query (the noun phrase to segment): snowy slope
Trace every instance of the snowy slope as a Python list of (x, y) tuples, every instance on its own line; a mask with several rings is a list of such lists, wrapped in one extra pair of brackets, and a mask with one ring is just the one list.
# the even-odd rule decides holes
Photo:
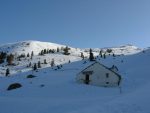
[(126, 54), (124, 55), (130, 54), (134, 54), (140, 52), (142, 49), (139, 48), (130, 44), (126, 44), (128, 45), (125, 45), (117, 47), (108, 48), (108, 49), (112, 49), (112, 52), (119, 55), (120, 54)]
[[(23, 54), (27, 55), (29, 53), (30, 55), (32, 51), (34, 52), (34, 56), (32, 60), (29, 58), (22, 58), (21, 61), (16, 60), (13, 62), (17, 65), (15, 66), (7, 66), (5, 62), (5, 64), (0, 64), (0, 76), (4, 76), (6, 71), (5, 71), (8, 67), (11, 71), (11, 74), (14, 74), (28, 71), (32, 69), (33, 68), (27, 68), (27, 64), (28, 66), (31, 61), (32, 65), (32, 66), (39, 61), (42, 63), (44, 62), (44, 59), (46, 59), (48, 63), (47, 65), (43, 65), (42, 67), (50, 67), (50, 63), (52, 59), (55, 59), (55, 64), (57, 65), (61, 64), (68, 63), (69, 59), (72, 62), (76, 61), (81, 60), (80, 55), (81, 57), (81, 51), (84, 55), (86, 59), (87, 58), (89, 57), (89, 49), (84, 49), (69, 47), (70, 48), (69, 52), (72, 53), (68, 56), (64, 55), (62, 55), (62, 52), (57, 53), (53, 54), (47, 54), (43, 56), (39, 56), (38, 54), (42, 51), (40, 50), (49, 49), (55, 49), (55, 51), (58, 47), (60, 49), (63, 47), (67, 47), (64, 45), (47, 42), (33, 41), (21, 41), (23, 42), (19, 42), (10, 44), (6, 44), (2, 46), (0, 46), (0, 51), (6, 52), (9, 54), (11, 53), (15, 55), (16, 58), (19, 55)], [(139, 48), (131, 45), (126, 45), (124, 46), (109, 48), (94, 48), (92, 49), (95, 56), (99, 55), (100, 50), (102, 50), (104, 53), (108, 50), (106, 49), (110, 49), (113, 51), (109, 54), (121, 55), (125, 55), (134, 54), (139, 52), (143, 50)]]
[[(54, 71), (53, 69), (47, 68), (32, 73), (38, 77), (31, 79), (26, 79), (26, 75), (30, 74), (33, 72), (22, 73), (12, 77), (5, 78), (1, 78), (0, 81), (2, 85), (0, 86), (1, 92), (0, 97), (1, 101), (0, 102), (1, 110), (4, 113), (17, 113), (15, 112), (22, 113), (47, 113), (51, 112), (56, 113), (97, 113), (101, 112), (110, 113), (149, 113), (150, 111), (149, 105), (150, 93), (148, 89), (150, 86), (149, 80), (150, 76), (149, 77), (150, 72), (147, 68), (150, 66), (150, 62), (145, 59), (148, 59), (150, 54), (149, 50), (144, 53), (139, 53), (134, 55), (117, 57), (114, 59), (110, 56), (105, 59), (100, 59), (105, 65), (110, 66), (113, 64), (117, 65), (124, 79), (122, 85), (122, 93), (120, 94), (119, 88), (106, 88), (93, 86), (89, 86), (81, 84), (77, 84), (75, 81), (76, 74), (83, 68), (91, 63), (83, 64), (84, 61), (80, 61), (69, 64), (65, 64), (61, 70)], [(12, 91), (5, 91), (8, 85), (14, 82), (20, 82), (23, 86), (22, 88)], [(123, 59), (125, 61), (122, 63), (119, 61)], [(41, 87), (41, 83), (45, 85), (44, 87)], [(144, 69), (146, 71), (140, 71)], [(9, 109), (6, 108), (9, 107)]]
[(51, 43), (46, 42), (34, 41), (22, 41), (24, 42), (20, 42), (8, 44), (3, 45), (0, 47), (0, 51), (2, 51), (15, 54), (15, 53), (19, 54), (26, 53), (24, 54), (31, 53), (33, 50), (36, 55), (42, 50), (45, 49), (57, 49), (57, 47), (64, 47), (64, 45), (62, 45)]
[[(0, 67), (0, 76), (3, 76), (4, 78), (6, 71), (7, 67), (8, 68), (10, 69), (10, 73), (11, 75), (15, 75), (17, 73), (21, 73), (26, 72), (32, 70), (32, 68), (36, 62), (37, 65), (38, 61), (42, 62), (41, 63), (42, 68), (51, 67), (51, 62), (53, 58), (55, 61), (55, 66), (67, 63), (68, 63), (70, 59), (71, 62), (73, 62), (81, 60), (81, 57), (73, 56), (72, 55), (68, 56), (57, 53), (55, 54), (47, 54), (43, 56), (34, 56), (32, 60), (29, 58), (24, 58), (20, 60), (22, 61), (14, 61), (14, 63), (18, 65), (14, 66), (10, 66)], [(47, 63), (48, 64), (42, 64), (44, 63), (44, 59), (46, 59)], [(30, 61), (32, 65), (31, 67), (27, 67), (28, 64), (29, 66)]]
[[(4, 76), (7, 68), (9, 68), (11, 70), (11, 74), (14, 74), (24, 72), (31, 70), (33, 69), (31, 68), (27, 68), (27, 64), (28, 66), (31, 61), (32, 65), (32, 66), (39, 61), (42, 63), (44, 62), (44, 60), (45, 58), (48, 64), (44, 65), (42, 65), (43, 68), (48, 67), (50, 67), (50, 62), (51, 64), (52, 59), (55, 59), (55, 65), (59, 65), (61, 64), (68, 63), (69, 59), (72, 63), (74, 61), (81, 60), (81, 58), (79, 57), (81, 54), (81, 50), (79, 48), (75, 48), (69, 47), (70, 48), (69, 52), (71, 53), (69, 56), (63, 55), (62, 52), (60, 52), (53, 54), (46, 54), (43, 56), (37, 55), (42, 51), (40, 50), (49, 49), (53, 49), (57, 50), (58, 47), (60, 50), (61, 51), (62, 46), (63, 48), (67, 46), (63, 45), (48, 42), (32, 41), (23, 41), (21, 42), (14, 43), (8, 44), (6, 44), (2, 46), (0, 46), (0, 51), (7, 52), (9, 54), (11, 53), (15, 55), (15, 59), (14, 62), (15, 66), (9, 66), (5, 65), (8, 63), (0, 64), (0, 76)], [(32, 59), (30, 57), (28, 58), (22, 58), (21, 61), (16, 60), (17, 56), (23, 54), (27, 55), (29, 52), (30, 56), (32, 51), (34, 52), (34, 55)], [(87, 54), (85, 53), (85, 55), (89, 55)]]
[[(35, 41), (24, 41), (15, 43), (7, 44), (0, 46), (0, 51), (2, 51), (15, 54), (17, 53), (18, 54), (26, 53), (24, 54), (31, 53), (33, 50), (36, 56), (37, 55), (38, 55), (41, 50), (48, 49), (54, 49), (56, 50), (58, 48), (65, 47), (67, 46), (48, 42)], [(71, 51), (75, 50), (75, 48), (70, 48), (73, 50)], [(76, 50), (78, 50), (77, 48)]]
[[(33, 50), (36, 56), (39, 52), (44, 49), (54, 49), (56, 50), (57, 48), (66, 47), (66, 45), (57, 44), (48, 42), (32, 41), (24, 41), (20, 42), (14, 43), (2, 45), (0, 47), (0, 51), (2, 51), (15, 54), (15, 53), (19, 54), (26, 53), (24, 54), (31, 53)], [(94, 48), (92, 49), (96, 56), (97, 55), (98, 55), (100, 50), (106, 51), (108, 49), (112, 49), (112, 52), (119, 55), (122, 54), (131, 54), (136, 53), (141, 51), (142, 49), (139, 48), (135, 46), (129, 44), (127, 45), (122, 46), (107, 48)], [(82, 51), (87, 57), (89, 50), (89, 48), (85, 49), (80, 49), (78, 48), (68, 47), (71, 48), (70, 53), (73, 55), (79, 56)]]
[[(93, 86), (81, 84), (76, 83), (76, 74), (92, 63), (87, 60), (81, 60), (81, 58), (73, 55), (67, 56), (58, 53), (56, 54), (48, 54), (44, 56), (34, 56), (32, 62), (37, 62), (37, 59), (41, 58), (41, 61), (46, 58), (51, 60), (52, 58), (56, 58), (56, 64), (63, 64), (62, 68), (56, 71), (57, 67), (52, 68), (48, 65), (43, 65), (42, 69), (38, 70), (38, 72), (34, 72), (30, 69), (27, 71), (23, 71), (19, 73), (14, 73), (14, 76), (0, 78), (0, 108), (2, 113), (51, 113), (49, 112), (56, 113), (150, 113), (150, 107), (149, 109), (150, 101), (150, 90), (148, 90), (150, 86), (150, 71), (149, 69), (150, 65), (150, 61), (148, 60), (150, 56), (150, 48), (143, 51), (135, 47), (131, 46), (125, 46), (126, 52), (124, 48), (124, 55), (119, 55), (114, 57), (111, 55), (107, 55), (105, 59), (98, 57), (97, 61), (109, 67), (113, 65), (117, 66), (119, 70), (119, 74), (122, 74), (123, 80), (121, 86), (121, 94), (119, 88), (109, 88)], [(10, 83), (20, 82), (24, 87), (15, 90), (9, 91), (6, 90)], [(20, 68), (28, 61), (24, 59), (20, 63), (17, 68)], [(37, 76), (37, 77), (29, 79), (25, 77), (30, 74)], [(118, 53), (122, 54), (119, 47), (113, 49)], [(16, 69), (16, 67), (12, 67), (12, 71)], [(72, 62), (68, 64), (68, 60), (71, 60)], [(95, 51), (95, 55), (99, 53)], [(25, 66), (23, 69), (27, 69)], [(83, 63), (86, 61), (88, 63)]]

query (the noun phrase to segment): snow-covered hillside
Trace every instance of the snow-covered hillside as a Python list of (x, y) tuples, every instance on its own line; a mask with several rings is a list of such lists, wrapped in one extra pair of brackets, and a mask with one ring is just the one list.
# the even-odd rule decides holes
[[(37, 55), (38, 55), (41, 50), (46, 49), (54, 49), (56, 50), (58, 48), (65, 47), (66, 45), (57, 44), (48, 42), (32, 41), (24, 41), (20, 42), (14, 43), (2, 45), (0, 47), (0, 51), (2, 51), (15, 54), (19, 54), (26, 53), (24, 54), (31, 53), (33, 50), (36, 56)], [(141, 49), (135, 46), (129, 44), (127, 45), (117, 47), (101, 48), (93, 48), (93, 52), (99, 54), (100, 50), (106, 51), (108, 49), (112, 49), (112, 52), (119, 55), (122, 54), (131, 54), (136, 53), (140, 51), (141, 51)], [(80, 52), (84, 52), (87, 55), (86, 53), (90, 51), (89, 50), (88, 48), (86, 49), (82, 49), (70, 47), (71, 48), (70, 52), (74, 55), (79, 55)]]
[[(29, 63), (33, 64), (30, 66), (32, 67), (36, 62), (37, 64), (39, 60), (42, 63), (44, 63), (44, 59), (46, 59), (47, 63), (48, 64), (43, 65), (42, 68), (49, 67), (52, 60), (53, 58), (55, 61), (55, 65), (59, 65), (61, 64), (68, 63), (70, 59), (71, 62), (79, 60), (81, 60), (81, 58), (79, 57), (81, 54), (82, 50), (78, 48), (75, 48), (69, 47), (70, 49), (69, 51), (70, 55), (68, 56), (61, 54), (64, 52), (60, 49), (67, 47), (64, 45), (62, 45), (48, 42), (32, 41), (23, 41), (21, 42), (14, 43), (10, 44), (7, 44), (0, 46), (0, 52), (6, 52), (8, 54), (14, 54), (15, 57), (13, 62), (14, 62), (15, 65), (14, 66), (10, 66), (6, 65), (8, 63), (4, 63), (0, 64), (0, 76), (3, 76), (5, 73), (7, 68), (9, 68), (12, 74), (25, 72), (33, 69), (26, 66), (30, 64)], [(57, 51), (57, 49), (58, 47), (60, 52), (56, 52), (53, 55), (52, 53), (50, 54), (39, 55), (40, 51), (45, 49), (48, 50), (53, 50)], [(18, 56), (23, 54), (23, 55), (27, 56), (27, 54), (31, 55), (32, 51), (34, 52), (34, 57), (32, 59), (29, 57), (21, 58), (21, 60), (16, 58), (18, 57)], [(88, 56), (88, 53), (84, 53), (85, 56)]]
[[(14, 60), (15, 66), (7, 66), (6, 63), (2, 64), (0, 64), (0, 76), (3, 76), (5, 73), (5, 71), (8, 67), (11, 71), (11, 74), (19, 73), (28, 71), (32, 69), (32, 68), (27, 68), (27, 64), (28, 66), (30, 62), (32, 65), (31, 67), (35, 64), (33, 63), (38, 63), (39, 60), (42, 64), (44, 61), (44, 59), (46, 59), (48, 64), (42, 66), (43, 68), (46, 67), (50, 67), (51, 60), (54, 59), (55, 59), (55, 64), (58, 65), (66, 63), (68, 63), (69, 59), (72, 62), (76, 61), (81, 60), (80, 55), (81, 57), (81, 53), (83, 53), (86, 59), (87, 58), (89, 57), (89, 49), (84, 49), (69, 47), (70, 49), (69, 51), (70, 55), (68, 56), (62, 54), (62, 50), (61, 52), (57, 52), (54, 54), (47, 54), (43, 56), (37, 55), (42, 51), (40, 50), (49, 49), (53, 49), (56, 51), (58, 47), (61, 51), (61, 49), (66, 47), (66, 45), (57, 44), (48, 42), (32, 41), (21, 41), (23, 42), (19, 42), (10, 44), (6, 44), (2, 46), (0, 46), (0, 52), (5, 52), (8, 54), (14, 54), (15, 56), (15, 62)], [(109, 54), (121, 55), (125, 55), (134, 54), (139, 52), (143, 50), (139, 48), (131, 45), (124, 45), (126, 46), (122, 46), (113, 48), (94, 48), (92, 49), (95, 56), (99, 55), (100, 51), (103, 51), (103, 54), (106, 53), (107, 49), (111, 49), (113, 51)], [(25, 56), (32, 53), (32, 51), (34, 52), (34, 56), (31, 60), (30, 57), (24, 58), (21, 59), (21, 61), (16, 59), (18, 55), (24, 54)], [(108, 55), (108, 53), (106, 54)]]
[(23, 41), (21, 42), (14, 43), (8, 44), (7, 44), (0, 46), (0, 51), (4, 51), (6, 52), (15, 54), (15, 53), (19, 54), (26, 53), (24, 54), (31, 53), (33, 50), (36, 56), (41, 50), (46, 49), (55, 49), (63, 47), (65, 47), (65, 45), (62, 45), (48, 42), (32, 41)]
[[(119, 47), (112, 48), (103, 48), (104, 52), (108, 49), (112, 49), (113, 53), (115, 53), (115, 56), (107, 54), (105, 59), (99, 56), (95, 59), (99, 62), (109, 67), (113, 65), (117, 66), (119, 70), (119, 74), (122, 75), (123, 81), (122, 79), (121, 87), (110, 88), (93, 86), (89, 85), (79, 84), (76, 81), (76, 74), (78, 73), (92, 63), (85, 58), (83, 61), (79, 56), (82, 51), (86, 57), (88, 54), (88, 49), (72, 49), (70, 55), (64, 55), (61, 53), (53, 53), (47, 54), (43, 56), (35, 55), (32, 59), (28, 58), (24, 58), (19, 61), (14, 62), (19, 64), (15, 66), (5, 66), (5, 63), (0, 66), (1, 73), (5, 73), (5, 69), (9, 67), (13, 76), (5, 77), (4, 78), (4, 74), (1, 74), (0, 83), (0, 107), (2, 113), (51, 113), (49, 112), (56, 113), (150, 113), (150, 107), (149, 109), (150, 101), (150, 90), (148, 90), (150, 86), (150, 81), (149, 83), (150, 75), (150, 69), (149, 71), (150, 63), (149, 59), (150, 55), (150, 49), (143, 50), (131, 45), (127, 45)], [(32, 68), (26, 67), (29, 62), (36, 63), (39, 61), (43, 62), (44, 59), (47, 59), (48, 64), (42, 64), (41, 63), (42, 67), (36, 71), (32, 71)], [(22, 87), (11, 91), (7, 91), (8, 86), (13, 83), (21, 83)], [(50, 68), (50, 63), (52, 59), (55, 59), (56, 66)], [(99, 51), (102, 49), (93, 49), (95, 55), (99, 55)], [(29, 52), (27, 48), (25, 47), (22, 48), (17, 45), (16, 47), (21, 48), (19, 51), (23, 49), (27, 52)], [(28, 78), (26, 77), (31, 74), (37, 77), (34, 78)], [(3, 51), (11, 45), (7, 45), (2, 47)], [(10, 48), (13, 52), (17, 52), (19, 50)], [(61, 65), (63, 66), (59, 69), (58, 69), (57, 65)], [(42, 49), (45, 49), (45, 45)], [(71, 63), (68, 63), (70, 59)], [(54, 47), (59, 47), (57, 45)], [(32, 51), (30, 47), (30, 52)]]
[[(108, 49), (111, 50), (111, 55), (113, 53), (117, 55), (125, 55), (134, 54), (139, 52), (143, 50), (142, 49), (137, 47), (130, 44), (125, 45), (116, 47), (112, 47), (102, 48), (96, 48), (92, 49), (94, 53), (99, 53), (101, 49), (103, 52), (106, 52)], [(85, 51), (89, 52), (89, 48), (88, 48), (83, 51)]]

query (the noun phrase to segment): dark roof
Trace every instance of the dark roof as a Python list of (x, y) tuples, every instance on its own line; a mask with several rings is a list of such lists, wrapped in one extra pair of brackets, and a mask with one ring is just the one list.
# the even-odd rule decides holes
[(82, 73), (83, 72), (90, 67), (97, 63), (102, 66), (106, 68), (108, 70), (112, 72), (118, 76), (119, 77), (119, 81), (118, 86), (120, 84), (121, 80), (121, 75), (112, 70), (104, 65), (96, 61), (95, 62), (91, 64), (84, 69), (80, 72), (78, 74)]

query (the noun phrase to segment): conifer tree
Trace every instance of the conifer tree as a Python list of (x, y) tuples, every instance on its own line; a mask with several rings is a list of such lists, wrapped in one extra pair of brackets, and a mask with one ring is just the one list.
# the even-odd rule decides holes
[(113, 57), (115, 57), (115, 54), (113, 52)]
[(44, 64), (47, 64), (47, 62), (45, 58), (44, 60)]
[(32, 58), (34, 56), (34, 52), (32, 50), (31, 54)]
[(41, 63), (42, 62), (38, 61), (38, 68), (41, 68)]
[(44, 50), (42, 50), (41, 53), (41, 55), (44, 55)]
[(0, 55), (0, 64), (4, 62), (4, 60), (1, 54)]
[(3, 64), (7, 55), (6, 53), (2, 52), (0, 54), (0, 65), (2, 62)]
[(29, 64), (29, 67), (31, 67), (32, 63), (31, 65), (31, 61)]
[(49, 52), (50, 53), (53, 51), (50, 49)]
[(30, 54), (28, 52), (27, 57), (30, 57)]
[(13, 64), (14, 56), (15, 55), (11, 54), (7, 56), (7, 59), (8, 65), (12, 65)]
[(90, 54), (89, 59), (90, 61), (94, 61), (94, 56), (92, 52), (92, 49), (90, 49)]
[(99, 54), (101, 57), (102, 59), (102, 51), (101, 49)]
[(81, 53), (81, 57), (84, 61), (84, 56), (82, 51)]
[(105, 52), (110, 53), (112, 52), (112, 49), (106, 49), (108, 50)]
[(52, 48), (51, 53), (55, 53), (55, 50), (53, 49)]
[(59, 52), (60, 51), (58, 47), (57, 48), (57, 52)]
[(106, 58), (106, 54), (104, 54), (103, 58), (104, 56), (104, 60)]
[(68, 63), (71, 63), (70, 59)]
[(48, 53), (47, 52), (46, 48), (45, 50), (44, 48), (44, 54)]
[(64, 51), (64, 55), (69, 55), (70, 53), (69, 52), (70, 48), (67, 47), (69, 46), (66, 46), (63, 51)]
[(50, 53), (49, 52), (49, 49), (47, 49), (46, 54)]
[(33, 70), (37, 70), (37, 66), (35, 62), (33, 69)]
[(51, 66), (52, 68), (55, 64), (55, 62), (53, 58), (51, 62)]
[(6, 75), (7, 77), (10, 73), (10, 71), (8, 67), (6, 70)]
[[(33, 59), (34, 53), (32, 50), (31, 55), (31, 59)], [(28, 52), (29, 56), (28, 54), (27, 57), (30, 57), (30, 54)]]

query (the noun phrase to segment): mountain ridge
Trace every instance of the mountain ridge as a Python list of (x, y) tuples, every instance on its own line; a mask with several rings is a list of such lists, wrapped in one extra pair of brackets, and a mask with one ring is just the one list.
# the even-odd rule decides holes
[[(16, 54), (15, 53), (19, 54), (23, 53), (27, 53), (25, 54), (29, 53), (27, 52), (32, 53), (30, 52), (35, 51), (36, 56), (41, 50), (46, 49), (55, 49), (63, 47), (65, 47), (68, 45), (63, 45), (49, 42), (45, 42), (30, 40), (26, 40), (28, 41), (23, 41), (11, 43), (0, 45), (0, 51), (4, 51), (4, 52)], [(128, 45), (123, 45), (114, 47), (110, 47), (98, 48), (92, 48), (93, 50), (93, 52), (99, 52), (101, 49), (105, 51), (108, 49), (112, 49), (114, 53), (115, 53), (116, 50), (120, 51), (120, 52), (120, 54), (123, 54), (127, 51), (132, 54), (132, 51), (136, 51), (137, 49), (137, 52), (141, 51), (142, 49), (137, 47), (130, 44), (126, 44)], [(75, 48), (68, 46), (70, 49), (71, 47), (72, 53), (76, 51), (79, 52), (89, 51), (90, 48)], [(121, 52), (121, 51), (125, 51), (125, 52)], [(117, 53), (115, 54), (119, 54), (119, 53)]]

